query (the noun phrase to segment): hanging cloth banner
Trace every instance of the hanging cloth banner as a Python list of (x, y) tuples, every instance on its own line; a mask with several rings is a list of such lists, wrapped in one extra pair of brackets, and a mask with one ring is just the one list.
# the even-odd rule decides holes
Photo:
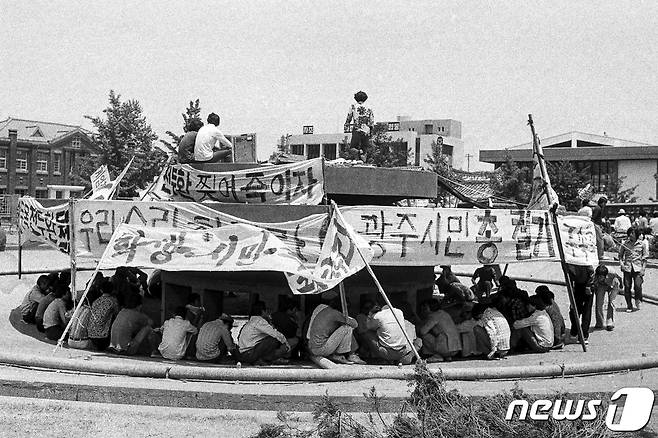
[[(443, 264), (465, 264), (510, 263), (529, 261), (559, 261), (550, 214), (546, 211), (487, 209), (453, 209), (382, 206), (340, 207), (345, 221), (356, 233), (367, 241), (374, 252), (371, 265), (388, 266), (435, 266)], [(139, 226), (196, 230), (222, 227), (234, 223), (243, 223), (267, 229), (283, 240), (294, 244), (297, 253), (312, 263), (316, 262), (321, 247), (327, 233), (329, 219), (327, 214), (313, 214), (298, 220), (275, 223), (253, 222), (215, 210), (208, 204), (169, 202), (92, 201), (79, 200), (73, 204), (73, 219), (76, 249), (75, 253), (78, 263), (98, 261), (115, 229), (123, 222)]]
[(564, 250), (566, 263), (582, 266), (589, 266), (596, 267), (599, 263), (596, 242), (596, 234), (594, 224), (589, 217), (572, 215), (574, 216), (558, 216), (558, 222)]
[(92, 191), (94, 195), (98, 193), (101, 189), (107, 186), (110, 187), (112, 182), (110, 178), (109, 171), (106, 165), (101, 165), (90, 177)]
[(323, 293), (366, 266), (358, 255), (355, 246), (360, 245), (362, 250), (372, 256), (367, 244), (363, 239), (354, 236), (339, 214), (332, 218), (324, 244), (316, 257), (317, 263), (310, 263), (296, 251), (295, 245), (284, 241), (268, 230), (245, 224), (234, 224), (212, 229), (191, 231), (174, 228), (154, 228), (123, 224), (118, 227), (110, 240), (99, 264), (99, 269), (114, 269), (121, 266), (160, 269), (171, 271), (202, 271), (206, 272), (223, 271), (277, 271), (285, 273), (291, 290), (297, 294)]
[(64, 253), (68, 255), (70, 248), (70, 236), (69, 203), (47, 208), (33, 198), (29, 197), (23, 197), (19, 199), (18, 214), (18, 223), (21, 233), (21, 240), (20, 245), (27, 241), (38, 241), (46, 243)]
[(324, 197), (323, 158), (317, 158), (292, 164), (275, 166), (265, 166), (228, 172), (208, 172), (196, 169), (186, 164), (180, 164), (169, 166), (159, 179), (155, 191), (159, 198), (168, 197), (176, 201), (194, 201), (198, 202), (209, 201), (237, 203), (319, 205)]
[[(134, 159), (134, 155), (115, 180), (109, 180), (109, 173), (105, 165), (98, 169), (91, 177), (93, 192), (89, 199), (97, 200), (112, 199), (121, 181), (128, 171)], [(107, 182), (101, 186), (94, 188), (94, 175), (101, 174), (103, 167), (107, 175)], [(100, 178), (106, 178), (103, 176), (97, 176)], [(98, 181), (97, 184), (101, 184)]]

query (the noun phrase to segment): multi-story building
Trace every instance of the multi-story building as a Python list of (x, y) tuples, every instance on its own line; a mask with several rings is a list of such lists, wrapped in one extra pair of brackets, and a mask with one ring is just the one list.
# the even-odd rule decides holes
[[(656, 177), (658, 173), (658, 146), (652, 146), (646, 143), (574, 131), (542, 139), (541, 143), (546, 161), (571, 161), (578, 170), (589, 173), (593, 190), (597, 192), (605, 192), (611, 182), (622, 179), (622, 189), (636, 187), (634, 194), (640, 202), (644, 202), (657, 199), (658, 185)], [(498, 167), (510, 158), (522, 166), (530, 166), (532, 161), (532, 143), (527, 143), (503, 149), (480, 151), (480, 161), (493, 164)]]
[[(432, 119), (412, 120), (407, 116), (398, 116), (396, 121), (390, 122), (383, 122), (392, 141), (410, 151), (408, 165), (428, 167), (424, 160), (432, 151), (432, 142), (443, 142), (443, 152), (448, 158), (453, 167), (460, 169), (463, 165), (464, 157), (464, 148), (461, 122), (453, 119)], [(344, 144), (349, 145), (351, 137), (351, 126), (341, 133), (315, 134), (307, 127), (303, 130), (309, 133), (289, 136), (290, 154), (310, 159), (322, 156), (328, 159), (335, 159), (340, 155), (340, 151)]]
[(0, 195), (5, 194), (29, 195), (38, 198), (66, 198), (78, 196), (84, 191), (84, 186), (72, 185), (71, 171), (74, 167), (76, 160), (83, 156), (97, 151), (91, 140), (89, 132), (79, 126), (13, 118), (0, 121)]

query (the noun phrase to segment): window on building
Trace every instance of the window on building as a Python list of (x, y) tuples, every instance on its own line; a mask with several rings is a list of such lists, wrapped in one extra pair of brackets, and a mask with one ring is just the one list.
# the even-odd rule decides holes
[(592, 188), (596, 192), (605, 192), (609, 187), (609, 185), (617, 181), (618, 177), (618, 162), (613, 160), (603, 160), (599, 161), (581, 161), (575, 162), (576, 169), (580, 172), (589, 172), (591, 179)]
[(27, 195), (27, 189), (25, 188), (15, 188), (14, 191), (15, 194), (20, 196), (24, 196)]
[(307, 159), (317, 158), (320, 157), (320, 145), (318, 144), (310, 144), (308, 145), (307, 146)]
[(48, 190), (46, 189), (37, 189), (35, 195), (36, 198), (40, 198), (44, 199), (48, 198)]
[(425, 125), (424, 134), (433, 134), (433, 125), (431, 124), (427, 124)]
[(81, 141), (79, 135), (75, 135), (72, 140), (71, 143), (71, 147), (76, 148), (80, 148), (81, 144)]
[(304, 155), (304, 145), (296, 144), (294, 144), (290, 146), (291, 150), (291, 154), (296, 155)]
[(337, 145), (335, 144), (324, 144), (324, 158), (328, 160), (332, 160), (336, 159), (337, 153)]
[(28, 168), (27, 151), (23, 150), (17, 150), (16, 163), (16, 170), (20, 172), (27, 172)]
[(61, 172), (61, 153), (57, 153), (53, 154), (53, 173), (58, 174), (62, 173)]
[(7, 168), (7, 156), (8, 152), (7, 149), (0, 149), (0, 169), (6, 170)]
[(451, 157), (453, 156), (454, 151), (454, 147), (449, 145), (443, 144), (442, 147), (442, 153)]
[(36, 168), (37, 172), (43, 172), (47, 173), (48, 171), (48, 165), (49, 153), (47, 152), (42, 152), (40, 150), (37, 154)]
[[(4, 187), (0, 187), (0, 195), (6, 195), (7, 193), (7, 188), (3, 186)], [(1, 202), (0, 204), (1, 206)]]
[(55, 193), (55, 198), (58, 199), (62, 199), (63, 197), (63, 191), (61, 190), (56, 190)]

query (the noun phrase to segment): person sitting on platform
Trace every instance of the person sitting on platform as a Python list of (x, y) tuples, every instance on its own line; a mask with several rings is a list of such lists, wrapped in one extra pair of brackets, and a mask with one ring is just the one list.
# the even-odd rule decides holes
[(539, 296), (535, 295), (528, 299), (527, 308), (530, 315), (526, 318), (515, 321), (513, 327), (514, 329), (511, 336), (510, 343), (513, 350), (519, 350), (524, 344), (531, 352), (542, 353), (549, 352), (554, 342), (554, 335), (552, 322), (545, 310), (545, 305)]
[(422, 352), (429, 357), (428, 361), (431, 362), (449, 361), (462, 350), (460, 335), (453, 320), (449, 314), (440, 308), (439, 302), (435, 299), (431, 299), (421, 303), (421, 324), (418, 328), (418, 332), (422, 340)]
[(117, 297), (113, 294), (113, 285), (109, 279), (105, 279), (101, 285), (101, 289), (102, 295), (91, 304), (91, 315), (89, 325), (88, 334), (91, 342), (98, 351), (103, 351), (109, 347), (110, 343), (110, 333), (112, 322), (119, 312), (119, 305)]
[[(407, 365), (412, 363), (413, 359), (413, 352), (405, 336), (405, 319), (402, 311), (387, 304), (382, 307), (376, 306), (370, 311), (367, 323), (368, 330), (375, 330), (377, 335), (376, 343), (372, 343), (370, 349), (376, 359), (378, 358), (394, 364), (401, 363)], [(413, 343), (415, 336), (410, 339)]]
[[(199, 129), (195, 141), (194, 154), (194, 158), (196, 162), (216, 163), (224, 161), (228, 157), (230, 157), (233, 151), (233, 145), (218, 128), (220, 121), (220, 117), (214, 113), (208, 114), (207, 124)], [(223, 148), (217, 146), (218, 143), (224, 146)]]
[(25, 297), (20, 307), (21, 315), (23, 321), (29, 324), (35, 324), (35, 317), (39, 304), (47, 294), (50, 284), (48, 275), (41, 275), (38, 279), (36, 285), (32, 287)]
[(458, 320), (453, 320), (459, 333), (462, 346), (461, 353), (461, 357), (479, 356), (483, 353), (478, 346), (477, 339), (475, 333), (475, 328), (477, 325), (477, 321), (473, 318), (472, 313), (473, 306), (478, 303), (465, 303)]
[(283, 358), (291, 349), (291, 346), (284, 335), (273, 327), (269, 321), (270, 313), (264, 302), (258, 301), (253, 304), (251, 312), (251, 316), (247, 323), (242, 327), (238, 337), (239, 357), (240, 361), (249, 364), (263, 365), (267, 363), (282, 364), (288, 364), (287, 360)]
[(57, 281), (49, 287), (50, 292), (46, 296), (42, 298), (38, 305), (37, 309), (35, 313), (35, 322), (37, 329), (41, 332), (45, 331), (43, 323), (43, 319), (45, 311), (49, 306), (57, 297), (54, 293), (54, 289), (59, 287), (59, 282)]
[(281, 301), (279, 310), (271, 315), (272, 325), (285, 336), (292, 349), (289, 355), (298, 354), (299, 339), (297, 336), (299, 325), (297, 318), (298, 307), (296, 302), (292, 299), (286, 297)]
[(162, 340), (158, 347), (159, 352), (165, 359), (174, 360), (179, 360), (184, 358), (193, 336), (199, 331), (190, 321), (184, 319), (186, 311), (185, 307), (180, 306), (175, 309), (175, 317), (165, 321), (159, 330), (162, 334)]
[(487, 355), (487, 359), (501, 358), (505, 358), (510, 348), (510, 344), (511, 330), (506, 318), (492, 305), (487, 305), (479, 303), (473, 307), (472, 313), (474, 318), (477, 322), (477, 326), (473, 329), (478, 347), (478, 350)]
[(48, 306), (44, 312), (43, 317), (43, 325), (46, 336), (49, 340), (59, 340), (63, 333), (70, 319), (70, 315), (66, 313), (72, 309), (72, 301), (69, 287), (59, 283), (53, 292), (54, 299)]
[(194, 152), (196, 139), (198, 131), (204, 126), (203, 122), (199, 119), (193, 118), (188, 121), (186, 132), (181, 138), (178, 145), (178, 159), (181, 164), (185, 164), (194, 162)]
[(498, 286), (498, 283), (494, 269), (491, 265), (484, 265), (475, 270), (471, 279), (475, 286), (474, 292), (478, 300), (482, 300), (484, 298), (488, 300), (494, 285)]
[(91, 316), (91, 305), (95, 299), (95, 295), (88, 293), (88, 294), (78, 311), (78, 314), (73, 316), (67, 343), (70, 348), (81, 349), (90, 349), (93, 345), (89, 337), (89, 328)]
[(112, 325), (110, 335), (111, 337), (109, 349), (114, 352), (119, 354), (132, 355), (140, 354), (149, 355), (154, 352), (159, 343), (152, 328), (153, 322), (147, 315), (141, 312), (142, 297), (137, 290), (134, 290), (126, 296), (126, 305), (117, 315)]
[(218, 319), (205, 323), (200, 330), (196, 342), (196, 356), (197, 360), (207, 362), (218, 362), (224, 360), (229, 352), (234, 359), (238, 356), (231, 332), (235, 320), (229, 315), (223, 314)]
[(201, 299), (200, 295), (196, 293), (191, 293), (188, 299), (188, 302), (185, 307), (185, 319), (190, 322), (191, 322), (194, 327), (200, 328), (205, 322), (206, 316), (206, 312), (205, 308), (201, 304)]
[(309, 352), (314, 356), (325, 357), (334, 362), (345, 364), (362, 364), (366, 363), (356, 354), (359, 345), (353, 335), (354, 330), (358, 325), (355, 319), (344, 315), (341, 311), (341, 300), (333, 290), (324, 294), (325, 299), (330, 299), (329, 304), (320, 304), (314, 310), (310, 318), (307, 336)]
[(370, 348), (372, 344), (371, 340), (376, 340), (377, 336), (376, 330), (370, 330), (367, 325), (368, 318), (371, 311), (375, 306), (375, 302), (370, 299), (364, 299), (361, 303), (359, 314), (355, 318), (357, 322), (357, 327), (354, 331), (353, 334), (359, 346), (358, 355), (364, 359), (373, 358), (374, 355)]
[(440, 293), (445, 296), (448, 292), (449, 286), (453, 283), (460, 283), (458, 279), (452, 271), (450, 265), (441, 265), (442, 272), (439, 276), (435, 281), (436, 286), (437, 286)]
[(566, 333), (566, 327), (564, 319), (560, 309), (558, 305), (555, 301), (553, 292), (550, 291), (548, 287), (544, 285), (541, 285), (536, 288), (535, 294), (541, 298), (546, 307), (545, 310), (551, 319), (554, 331), (554, 336), (553, 349), (560, 349), (564, 344)]

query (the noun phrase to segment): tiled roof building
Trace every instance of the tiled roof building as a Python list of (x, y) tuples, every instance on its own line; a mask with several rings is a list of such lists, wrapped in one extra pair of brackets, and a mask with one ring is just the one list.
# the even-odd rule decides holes
[(72, 185), (70, 171), (81, 156), (96, 152), (89, 132), (77, 125), (73, 125), (13, 118), (0, 121), (0, 194), (11, 194), (28, 195), (40, 198), (67, 198), (73, 193), (81, 192), (85, 187)]

